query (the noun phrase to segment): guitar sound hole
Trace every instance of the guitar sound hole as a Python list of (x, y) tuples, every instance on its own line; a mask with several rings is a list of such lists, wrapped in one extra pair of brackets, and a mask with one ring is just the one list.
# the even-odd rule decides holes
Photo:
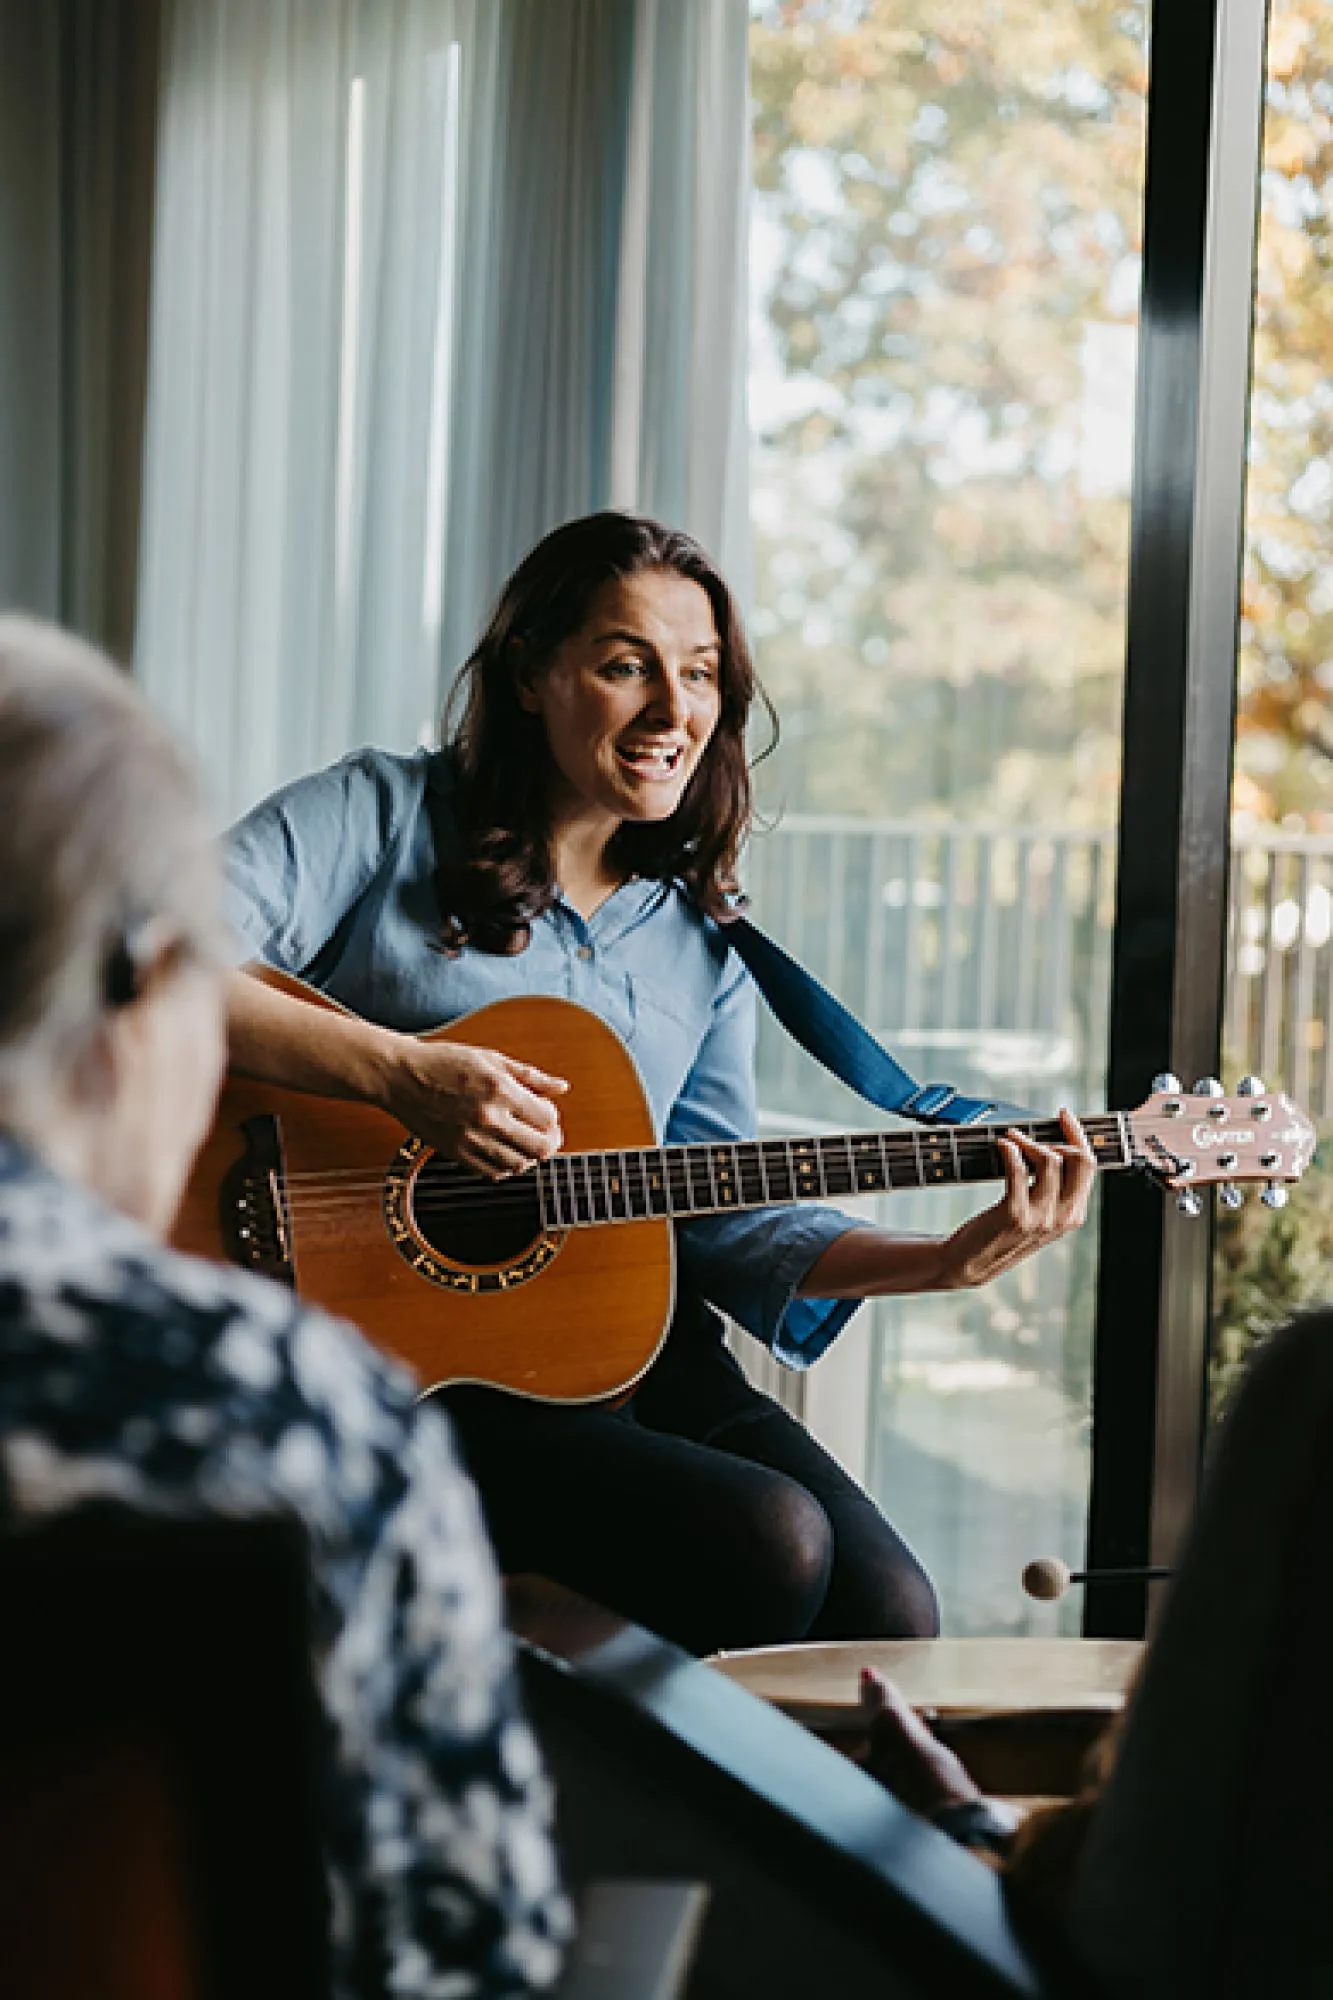
[(458, 1265), (476, 1267), (506, 1264), (518, 1258), (543, 1233), (536, 1177), (530, 1173), (495, 1183), (456, 1164), (431, 1157), (412, 1182), (411, 1207), (417, 1230), (439, 1255)]

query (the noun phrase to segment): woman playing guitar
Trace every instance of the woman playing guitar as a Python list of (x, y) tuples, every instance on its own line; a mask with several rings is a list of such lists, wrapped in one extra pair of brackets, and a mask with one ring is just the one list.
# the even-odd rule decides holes
[[(659, 1129), (669, 1142), (735, 1141), (755, 1133), (754, 986), (726, 944), (724, 922), (752, 804), (744, 734), (757, 683), (736, 607), (724, 580), (693, 540), (644, 520), (604, 512), (556, 529), (512, 576), (461, 681), (457, 720), (442, 751), (406, 757), (365, 750), (272, 796), (238, 824), (229, 843), (233, 917), (249, 956), (304, 979), (352, 1011), (326, 1013), (237, 973), (229, 1005), (232, 1065), (252, 1077), (379, 1106), (441, 1154), (496, 1178), (519, 1173), (560, 1148), (563, 1079), (485, 1047), (417, 1039), (422, 1032), (510, 994), (554, 994), (583, 1004), (615, 1028), (637, 1060)], [(546, 1574), (698, 1651), (810, 1638), (930, 1635), (938, 1615), (930, 1580), (874, 1504), (778, 1405), (749, 1386), (723, 1344), (721, 1308), (792, 1367), (809, 1367), (867, 1295), (976, 1287), (1083, 1222), (1095, 1161), (1076, 1120), (1062, 1113), (1065, 1143), (1043, 1146), (1017, 1133), (1004, 1141), (1004, 1196), (944, 1238), (896, 1235), (824, 1206), (727, 1213), (678, 1224), (680, 1286), (672, 1331), (656, 1361), (621, 1404), (555, 1408), (472, 1385), (441, 1391), (478, 1484), (503, 1567)]]

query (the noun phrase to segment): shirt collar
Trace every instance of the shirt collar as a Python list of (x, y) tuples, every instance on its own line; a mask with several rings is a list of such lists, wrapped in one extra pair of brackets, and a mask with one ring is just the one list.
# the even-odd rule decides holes
[(579, 933), (594, 939), (608, 947), (632, 929), (658, 906), (670, 889), (659, 880), (635, 876), (612, 892), (598, 907), (590, 919), (586, 919), (558, 892), (553, 908)]

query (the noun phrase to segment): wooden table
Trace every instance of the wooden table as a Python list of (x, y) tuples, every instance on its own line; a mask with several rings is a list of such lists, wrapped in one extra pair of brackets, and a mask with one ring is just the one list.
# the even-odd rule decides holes
[(953, 1746), (983, 1789), (1008, 1795), (1062, 1796), (1077, 1790), (1086, 1753), (1120, 1706), (1143, 1649), (1139, 1641), (1049, 1638), (946, 1638), (915, 1641), (840, 1642), (768, 1648), (717, 1655), (708, 1664), (824, 1737), (843, 1742), (864, 1734), (867, 1719), (859, 1695), (859, 1670), (870, 1666), (892, 1680), (915, 1707), (934, 1712), (936, 1733)]

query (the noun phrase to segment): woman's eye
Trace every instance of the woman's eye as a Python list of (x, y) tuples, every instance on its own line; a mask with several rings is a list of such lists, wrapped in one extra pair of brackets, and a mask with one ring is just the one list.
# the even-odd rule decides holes
[(620, 678), (641, 675), (646, 671), (643, 661), (630, 658), (613, 661), (604, 670), (609, 674)]

